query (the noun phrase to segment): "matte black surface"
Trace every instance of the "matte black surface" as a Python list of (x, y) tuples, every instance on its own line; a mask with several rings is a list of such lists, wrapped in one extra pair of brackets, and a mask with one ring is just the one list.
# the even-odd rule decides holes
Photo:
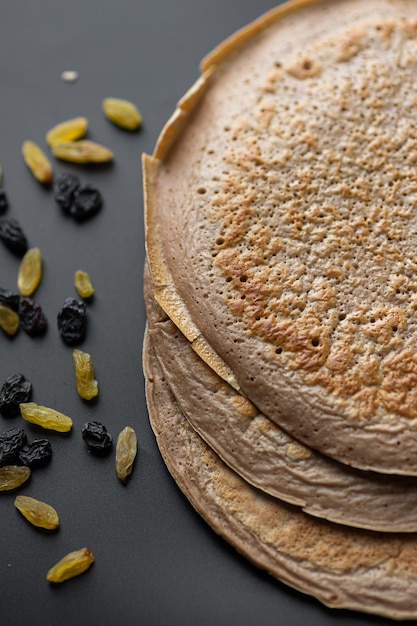
[[(34, 383), (33, 401), (58, 409), (74, 418), (74, 430), (69, 436), (49, 434), (25, 423), (28, 438), (50, 436), (55, 455), (50, 466), (34, 471), (30, 483), (18, 492), (43, 499), (56, 507), (61, 519), (60, 531), (50, 534), (31, 527), (13, 507), (14, 493), (0, 493), (0, 622), (2, 626), (109, 625), (178, 626), (212, 625), (267, 626), (331, 625), (356, 626), (383, 624), (384, 620), (342, 611), (332, 611), (279, 583), (241, 558), (200, 519), (173, 482), (161, 459), (147, 418), (141, 361), (142, 340), (145, 323), (142, 294), (142, 270), (144, 259), (142, 188), (140, 158), (143, 151), (151, 153), (158, 134), (177, 101), (198, 76), (198, 61), (224, 38), (274, 5), (271, 0), (71, 0), (4, 0), (0, 17), (0, 162), (4, 170), (4, 186), (11, 202), (7, 216), (19, 219), (32, 246), (40, 246), (44, 259), (44, 277), (35, 297), (41, 303), (50, 323), (46, 337), (33, 340), (22, 331), (11, 341), (0, 331), (0, 384), (12, 373), (21, 372)], [(44, 135), (52, 125), (80, 114), (90, 120), (89, 137), (115, 150), (115, 161), (111, 167), (87, 168), (54, 161), (55, 173), (77, 172), (83, 181), (98, 185), (104, 197), (103, 211), (87, 223), (78, 224), (64, 216), (54, 201), (52, 192), (43, 188), (32, 177), (21, 158), (21, 142), (30, 138), (45, 147)], [(72, 351), (59, 337), (55, 318), (66, 297), (75, 296), (72, 277), (78, 267), (89, 271), (97, 293), (88, 307), (88, 333), (82, 348), (92, 354), (100, 387), (99, 401), (88, 405), (78, 397), (74, 386)], [(115, 438), (124, 425), (133, 425), (139, 437), (139, 454), (132, 478), (125, 487), (115, 477), (113, 456), (98, 459), (89, 453), (80, 435), (84, 422), (92, 420), (102, 421)], [(88, 545), (97, 559), (88, 573), (61, 586), (52, 586), (45, 581), (46, 572), (63, 554)], [(134, 100), (143, 114), (143, 129), (132, 135), (111, 125), (101, 113), (101, 100), (109, 95)], [(19, 260), (0, 244), (0, 286), (15, 289)], [(72, 84), (61, 81), (63, 70), (78, 70), (79, 80)], [(0, 417), (0, 433), (22, 421)]]

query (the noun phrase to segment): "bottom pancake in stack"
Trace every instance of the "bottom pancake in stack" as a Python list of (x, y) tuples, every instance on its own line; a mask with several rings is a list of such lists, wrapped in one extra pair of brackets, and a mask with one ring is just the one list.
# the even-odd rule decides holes
[[(149, 416), (163, 457), (173, 477), (192, 504), (212, 528), (255, 564), (296, 589), (312, 595), (328, 606), (353, 609), (397, 619), (417, 619), (417, 541), (416, 506), (417, 482), (412, 478), (378, 475), (349, 468), (308, 449), (279, 430), (210, 370), (194, 353), (186, 340), (153, 300), (152, 287), (146, 277), (146, 293), (148, 324), (144, 348), (144, 365)], [(352, 526), (367, 526), (392, 532), (377, 532)], [(335, 523), (319, 519), (315, 516), (344, 522)], [(177, 358), (177, 367), (173, 366), (174, 353)]]

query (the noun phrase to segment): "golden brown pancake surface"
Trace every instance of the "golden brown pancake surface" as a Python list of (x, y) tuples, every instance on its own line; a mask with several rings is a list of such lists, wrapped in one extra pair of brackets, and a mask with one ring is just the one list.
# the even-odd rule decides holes
[(224, 44), (203, 62), (201, 79), (185, 96), (160, 137), (153, 156), (144, 158), (146, 203), (147, 251), (157, 300), (212, 367), (278, 425), (304, 443), (349, 465), (389, 473), (417, 474), (417, 381), (416, 330), (417, 285), (416, 274), (417, 128), (415, 123), (417, 52), (417, 4), (407, 0), (331, 0), (285, 4)]

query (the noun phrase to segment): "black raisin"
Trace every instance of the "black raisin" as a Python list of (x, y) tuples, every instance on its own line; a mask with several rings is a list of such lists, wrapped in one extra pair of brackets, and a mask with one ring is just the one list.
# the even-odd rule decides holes
[(4, 417), (13, 417), (20, 414), (19, 404), (30, 401), (32, 390), (32, 383), (26, 379), (23, 374), (17, 373), (7, 378), (0, 391), (0, 411)]
[(97, 454), (108, 454), (112, 448), (112, 437), (108, 432), (105, 426), (99, 422), (93, 421), (85, 424), (82, 430), (82, 437), (85, 442), (91, 451)]
[(8, 200), (7, 195), (4, 189), (0, 187), (0, 214), (4, 213), (7, 211), (8, 207)]
[(78, 177), (69, 173), (62, 173), (57, 179), (54, 185), (54, 195), (55, 199), (58, 204), (66, 214), (70, 214), (74, 199), (74, 194), (81, 184)]
[(52, 458), (52, 446), (48, 439), (37, 439), (21, 448), (18, 454), (18, 459), (19, 463), (30, 468), (40, 467), (50, 462)]
[(28, 250), (28, 242), (20, 224), (16, 219), (11, 218), (9, 219), (4, 219), (0, 220), (0, 238), (10, 251), (19, 256), (23, 256)]
[(8, 306), (17, 312), (19, 307), (20, 298), (20, 294), (16, 292), (13, 292), (7, 289), (0, 287), (0, 302)]
[(59, 312), (57, 317), (58, 329), (64, 342), (68, 345), (74, 345), (80, 342), (84, 337), (86, 330), (87, 319), (86, 314), (86, 306), (84, 302), (71, 298), (67, 298), (62, 308)]
[(96, 188), (89, 184), (87, 184), (79, 187), (75, 192), (72, 207), (71, 205), (70, 213), (73, 218), (78, 221), (82, 221), (88, 219), (97, 213), (102, 208), (102, 197), (100, 192)]
[(44, 334), (47, 328), (47, 319), (40, 305), (30, 298), (25, 298), (21, 297), (18, 312), (21, 326), (28, 335), (32, 336), (38, 336)]
[(27, 442), (27, 437), (25, 431), (21, 428), (13, 428), (0, 435), (0, 466), (3, 466), (13, 464), (18, 460), (18, 455), (20, 451)]

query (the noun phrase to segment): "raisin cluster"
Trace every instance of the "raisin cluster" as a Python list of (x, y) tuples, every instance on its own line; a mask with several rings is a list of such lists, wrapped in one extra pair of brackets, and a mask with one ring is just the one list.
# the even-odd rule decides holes
[(98, 213), (102, 206), (102, 197), (100, 192), (91, 184), (82, 184), (78, 177), (69, 173), (63, 173), (57, 179), (54, 186), (54, 196), (57, 203), (66, 214), (78, 221), (85, 221)]

